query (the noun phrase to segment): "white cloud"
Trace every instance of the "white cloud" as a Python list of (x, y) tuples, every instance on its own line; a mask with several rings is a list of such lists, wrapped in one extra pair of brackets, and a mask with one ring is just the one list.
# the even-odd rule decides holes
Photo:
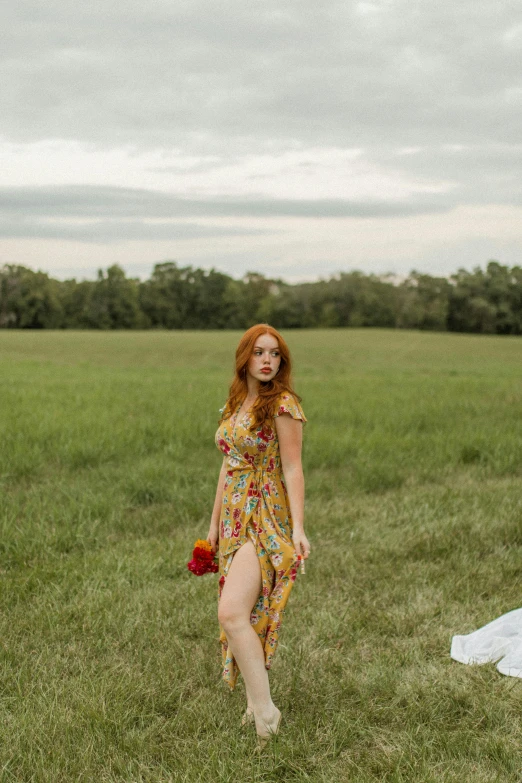
[(288, 271), (306, 262), (308, 269), (353, 262), (372, 268), (380, 264), (430, 263), (451, 244), (457, 255), (489, 254), (495, 241), (511, 259), (521, 237), (513, 221), (521, 203), (520, 68), (521, 25), (518, 7), (510, 0), (465, 0), (461, 2), (417, 0), (286, 1), (240, 2), (119, 0), (78, 5), (59, 0), (27, 0), (5, 7), (4, 28), (10, 31), (0, 56), (4, 83), (0, 100), (0, 166), (4, 198), (0, 224), (0, 258), (39, 265), (54, 257), (57, 267), (76, 257), (79, 269), (94, 268), (119, 255), (120, 263), (143, 265), (173, 254), (205, 264), (275, 265)]
[[(92, 278), (97, 268), (119, 262), (133, 274), (147, 276), (156, 262), (167, 259), (176, 259), (182, 264), (219, 268), (238, 276), (253, 270), (290, 280), (308, 279), (342, 270), (359, 269), (380, 274), (392, 271), (405, 274), (413, 268), (433, 274), (449, 274), (461, 266), (476, 266), (494, 258), (511, 265), (520, 264), (520, 248), (522, 244), (522, 207), (490, 206), (458, 207), (448, 213), (411, 216), (340, 219), (336, 218), (229, 218), (216, 221), (225, 229), (237, 229), (202, 241), (182, 237), (168, 241), (152, 240), (146, 242), (125, 240), (93, 246), (83, 242), (50, 240), (4, 240), (0, 245), (0, 262), (23, 263), (50, 271), (61, 277), (71, 276), (75, 267)], [(245, 238), (240, 231), (257, 228), (260, 232)]]

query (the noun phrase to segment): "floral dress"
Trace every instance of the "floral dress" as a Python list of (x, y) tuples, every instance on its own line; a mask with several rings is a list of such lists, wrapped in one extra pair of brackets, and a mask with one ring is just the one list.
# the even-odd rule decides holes
[[(261, 640), (264, 649), (266, 669), (270, 668), (277, 645), (283, 613), (297, 573), (297, 557), (292, 541), (292, 522), (287, 491), (283, 479), (280, 453), (275, 424), (250, 430), (252, 413), (248, 412), (238, 421), (239, 405), (233, 415), (221, 423), (216, 434), (216, 444), (227, 460), (227, 471), (224, 485), (219, 530), (219, 593), (220, 597), (235, 551), (250, 539), (254, 545), (261, 566), (262, 588), (251, 614), (250, 621)], [(226, 635), (221, 627), (220, 634), (223, 663), (223, 679), (234, 689), (239, 669), (229, 650)], [(285, 391), (277, 402), (274, 416), (289, 414), (296, 420), (306, 421), (302, 408), (294, 396)]]

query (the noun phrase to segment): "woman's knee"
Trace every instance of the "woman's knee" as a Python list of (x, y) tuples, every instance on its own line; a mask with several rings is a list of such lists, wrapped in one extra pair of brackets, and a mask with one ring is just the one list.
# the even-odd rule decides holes
[(233, 601), (227, 601), (223, 596), (219, 603), (218, 610), (218, 619), (225, 631), (233, 631), (248, 623), (248, 618), (245, 618), (243, 610)]

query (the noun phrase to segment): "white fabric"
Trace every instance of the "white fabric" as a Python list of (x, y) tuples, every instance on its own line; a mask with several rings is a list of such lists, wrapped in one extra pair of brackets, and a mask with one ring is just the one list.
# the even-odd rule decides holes
[(454, 660), (467, 664), (480, 664), (498, 661), (497, 668), (500, 673), (510, 676), (522, 678), (522, 608), (506, 613), (483, 627), (467, 635), (455, 635), (452, 640), (450, 655)]

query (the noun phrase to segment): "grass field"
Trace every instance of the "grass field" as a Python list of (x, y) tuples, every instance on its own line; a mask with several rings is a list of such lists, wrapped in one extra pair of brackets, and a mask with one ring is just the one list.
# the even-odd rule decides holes
[(255, 732), (239, 728), (244, 688), (231, 695), (220, 681), (215, 576), (196, 578), (185, 569), (195, 537), (206, 536), (220, 459), (212, 439), (230, 375), (237, 333), (144, 333), (0, 332), (1, 450), (0, 781), (49, 783), (73, 781), (148, 783), (336, 781), (362, 783), (485, 783), (521, 781), (522, 680), (502, 677), (493, 666), (466, 667), (449, 660), (451, 634), (465, 633), (522, 604), (522, 339), (388, 331), (339, 330), (286, 333), (295, 357), (296, 381), (307, 417), (304, 459), (307, 488), (307, 529), (314, 552), (291, 597), (271, 678), (274, 698), (283, 713), (282, 734), (259, 759), (254, 752)]

